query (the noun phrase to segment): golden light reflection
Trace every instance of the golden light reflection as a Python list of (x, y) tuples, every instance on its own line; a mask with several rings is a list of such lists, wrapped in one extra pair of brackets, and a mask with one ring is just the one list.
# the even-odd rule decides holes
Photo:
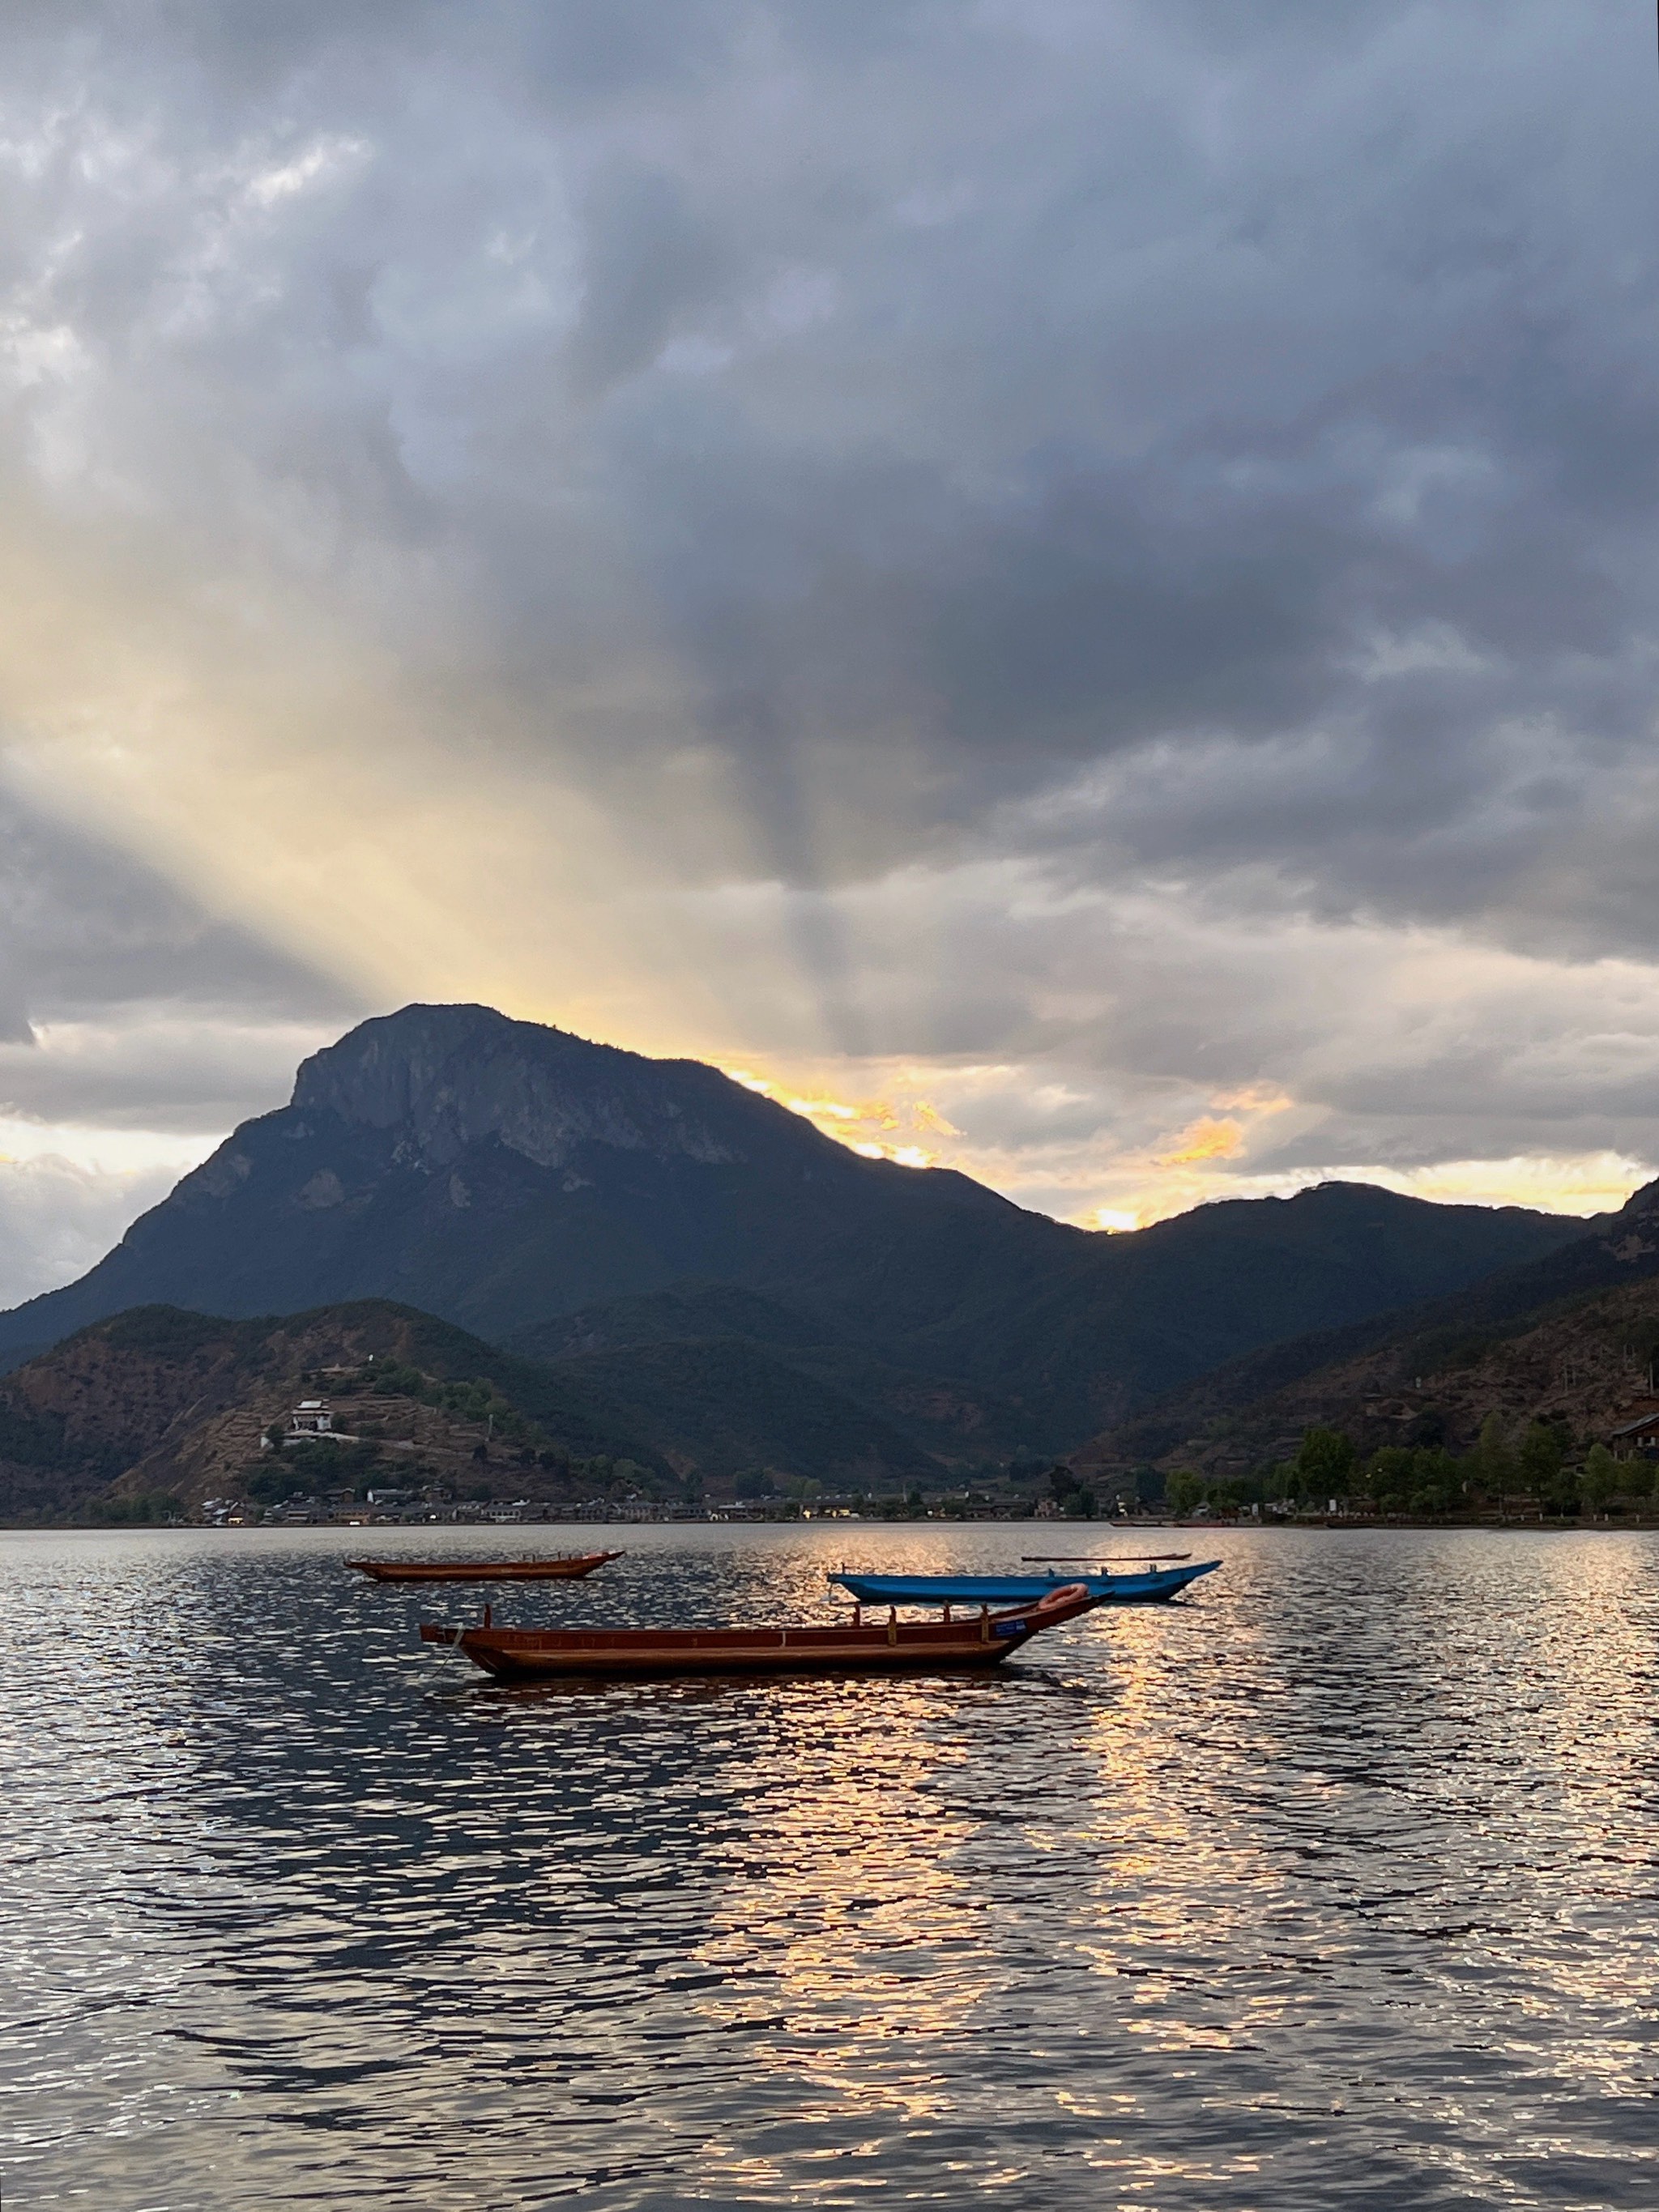
[(776, 2008), (786, 2014), (776, 2040), (751, 2045), (759, 2066), (797, 2079), (798, 2117), (804, 2123), (862, 2110), (882, 2126), (924, 2124), (949, 2109), (951, 2100), (928, 2080), (890, 2070), (878, 2081), (862, 2051), (872, 2042), (967, 2033), (990, 1994), (988, 1955), (976, 1938), (985, 1899), (951, 1862), (981, 1826), (976, 1811), (949, 1809), (929, 1785), (946, 1768), (967, 1768), (966, 1746), (939, 1741), (960, 1722), (932, 1686), (848, 1683), (826, 1712), (823, 1684), (781, 1708), (771, 1752), (750, 1773), (767, 1812), (763, 1866), (731, 1892), (732, 1915), (715, 1922), (695, 1956), (731, 1980), (700, 2000), (700, 2011), (719, 2030), (742, 2027), (749, 2010), (740, 1993), (756, 1921), (798, 1931), (775, 1953)]
[[(1097, 1935), (1085, 1937), (1080, 1947), (1103, 1975), (1121, 1978), (1126, 1913), (1130, 1914), (1136, 1951), (1167, 1942), (1180, 1950), (1191, 1939), (1194, 1897), (1204, 1899), (1206, 1920), (1225, 1923), (1246, 1911), (1243, 1888), (1256, 1854), (1247, 1838), (1213, 1820), (1162, 1753), (1173, 1688), (1165, 1626), (1154, 1613), (1113, 1615), (1113, 1698), (1097, 1707), (1084, 1741), (1100, 1786), (1079, 1805), (1086, 1861), (1099, 1862), (1101, 1843), (1109, 1843), (1109, 1875), (1097, 1878), (1092, 1890)], [(1164, 2002), (1163, 1984), (1139, 1975), (1125, 1993), (1127, 2002), (1143, 2008)], [(1230, 1653), (1255, 1641), (1247, 1622), (1229, 1620)], [(1182, 1882), (1170, 1883), (1170, 1868), (1182, 1867)]]

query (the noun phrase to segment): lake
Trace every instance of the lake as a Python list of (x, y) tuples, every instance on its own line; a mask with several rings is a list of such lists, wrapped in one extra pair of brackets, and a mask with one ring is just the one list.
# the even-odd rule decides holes
[[(629, 1554), (588, 1583), (489, 1592), (511, 1622), (823, 1618), (825, 1567), (1003, 1566), (1027, 1550), (1203, 1548), (1227, 1563), (1176, 1607), (1109, 1610), (1039, 1639), (991, 1677), (501, 1689), (416, 1638), (422, 1617), (477, 1618), (477, 1591), (403, 1593), (345, 1573), (349, 1553), (501, 1549), (501, 1531), (0, 1533), (5, 1674), (1, 1947), (4, 2205), (141, 2212), (392, 2205), (432, 2212), (956, 2204), (1278, 2212), (1303, 2208), (1640, 2208), (1659, 2203), (1659, 1538), (1613, 1534), (1182, 1532), (845, 1524), (618, 1530)], [(507, 1531), (507, 1549), (589, 1548), (605, 1530)]]

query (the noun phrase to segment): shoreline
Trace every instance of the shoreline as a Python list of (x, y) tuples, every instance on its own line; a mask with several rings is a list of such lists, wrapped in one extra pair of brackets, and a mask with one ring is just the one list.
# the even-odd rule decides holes
[[(449, 1536), (465, 1530), (513, 1540), (532, 1530), (701, 1528), (760, 1528), (822, 1527), (927, 1529), (990, 1528), (1053, 1528), (1057, 1524), (1024, 1516), (929, 1516), (906, 1518), (843, 1513), (736, 1518), (714, 1513), (698, 1516), (554, 1519), (498, 1523), (398, 1521), (278, 1522), (246, 1523), (45, 1521), (0, 1522), (0, 1533), (173, 1537), (183, 1534), (235, 1535), (318, 1531), (365, 1536), (397, 1531)], [(1057, 1525), (1109, 1541), (1109, 1533), (1141, 1534), (1172, 1530), (1191, 1534), (1375, 1532), (1516, 1534), (1659, 1534), (1659, 1514), (1637, 1517), (1565, 1519), (1475, 1517), (1435, 1519), (1356, 1516), (1256, 1520), (1066, 1522)]]

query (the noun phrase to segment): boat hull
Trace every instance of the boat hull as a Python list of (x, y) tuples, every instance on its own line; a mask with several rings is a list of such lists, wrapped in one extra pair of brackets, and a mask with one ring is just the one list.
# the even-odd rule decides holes
[(448, 1561), (445, 1562), (410, 1562), (388, 1559), (350, 1559), (345, 1565), (379, 1582), (398, 1583), (515, 1581), (580, 1578), (623, 1553), (614, 1550), (585, 1555), (566, 1555), (502, 1562)]
[(911, 1622), (694, 1630), (514, 1630), (485, 1626), (471, 1630), (422, 1623), (422, 1640), (453, 1647), (489, 1674), (504, 1681), (900, 1672), (940, 1673), (993, 1668), (1039, 1632), (1091, 1610), (1095, 1601), (1073, 1585), (1048, 1590), (1042, 1602), (1027, 1608), (946, 1623)]
[[(862, 1603), (921, 1605), (969, 1604), (1006, 1605), (1035, 1601), (1062, 1585), (1053, 1577), (918, 1575), (889, 1576), (840, 1572), (829, 1578)], [(1222, 1562), (1210, 1561), (1140, 1574), (1096, 1576), (1077, 1578), (1098, 1603), (1140, 1603), (1166, 1601), (1198, 1578), (1217, 1570)]]

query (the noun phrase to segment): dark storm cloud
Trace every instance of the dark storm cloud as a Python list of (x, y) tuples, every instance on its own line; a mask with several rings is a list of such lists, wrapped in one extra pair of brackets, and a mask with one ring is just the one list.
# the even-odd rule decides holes
[(585, 226), (583, 314), (566, 356), (571, 388), (577, 400), (596, 399), (623, 380), (649, 368), (678, 327), (694, 318), (716, 295), (722, 275), (720, 244), (711, 226), (696, 217), (675, 181), (659, 172), (633, 168), (595, 181)]
[[(1237, 802), (1220, 823), (1155, 806), (1133, 854), (1218, 866), (1280, 859), (1321, 897), (1410, 914), (1499, 916), (1545, 848), (1567, 853), (1601, 756), (1647, 744), (1646, 622), (1659, 449), (1649, 218), (1659, 125), (1629, 11), (1567, 7), (871, 7), (711, 4), (427, 7), (60, 9), (14, 27), (44, 92), (76, 90), (88, 130), (151, 133), (156, 163), (184, 152), (168, 216), (109, 206), (49, 282), (78, 328), (139, 349), (198, 428), (203, 400), (269, 470), (333, 489), (347, 534), (459, 545), (491, 585), (455, 651), (556, 708), (573, 670), (634, 650), (672, 653), (696, 738), (725, 757), (773, 863), (798, 880), (860, 873), (1079, 765), (1161, 744), (1234, 743)], [(212, 163), (301, 161), (319, 133), (340, 141), (341, 179), (274, 246), (246, 241), (245, 308), (164, 340), (159, 328)], [(1511, 719), (1559, 716), (1570, 757), (1510, 821)], [(1325, 766), (1279, 840), (1267, 823), (1283, 755), (1255, 760), (1258, 741), (1318, 731)], [(1409, 640), (1428, 624), (1455, 635), (1465, 665), (1454, 674), (1354, 672), (1377, 635)], [(802, 835), (803, 754), (812, 788), (883, 795), (861, 836)], [(670, 726), (596, 736), (594, 772), (624, 786), (689, 733)], [(1357, 855), (1345, 831), (1362, 809), (1379, 834)], [(909, 789), (895, 804), (891, 757), (903, 746)], [(1426, 805), (1441, 831), (1431, 853), (1414, 842)], [(1585, 926), (1620, 933), (1592, 895)]]
[[(1649, 222), (1659, 118), (1616, 11), (1513, 10), (1470, 9), (1434, 41), (1427, 10), (1272, 13), (1271, 46), (1241, 47), (1236, 12), (1186, 10), (1182, 99), (1158, 83), (1170, 55), (1151, 13), (1095, 11), (1112, 36), (1082, 39), (1083, 88), (1061, 83), (1066, 52), (1016, 37), (923, 26), (951, 89), (985, 103), (998, 63), (1008, 68), (1014, 124), (1003, 137), (981, 105), (929, 117), (916, 48), (893, 63), (854, 161), (838, 162), (829, 143), (855, 112), (854, 83), (829, 74), (779, 207), (750, 204), (744, 168), (695, 170), (617, 263), (635, 349), (702, 322), (711, 364), (702, 375), (639, 372), (589, 433), (625, 565), (688, 675), (700, 737), (729, 757), (777, 866), (797, 880), (860, 873), (1091, 763), (1126, 762), (1141, 803), (1108, 853), (1087, 844), (1074, 863), (1274, 868), (1310, 910), (1454, 922), (1572, 951), (1650, 943), (1656, 915), (1597, 816), (1607, 778), (1646, 757), (1659, 413), (1647, 367), (1656, 334)], [(908, 755), (910, 790), (809, 852), (787, 798), (814, 771), (890, 799), (895, 751)], [(790, 252), (817, 274), (822, 315), (747, 353), (734, 320)], [(963, 209), (935, 223), (900, 216), (931, 166), (966, 174)], [(1194, 139), (1205, 100), (1230, 106), (1236, 141), (1218, 162)], [(570, 349), (607, 348), (616, 307), (590, 291)], [(1194, 806), (1180, 757), (1219, 766), (1227, 803)], [(1121, 95), (1139, 70), (1167, 96), (1151, 123)], [(906, 93), (915, 99), (911, 140), (885, 135)], [(873, 400), (865, 421), (836, 400), (838, 380)], [(557, 667), (560, 607), (538, 616)], [(589, 246), (623, 216), (587, 214)]]

